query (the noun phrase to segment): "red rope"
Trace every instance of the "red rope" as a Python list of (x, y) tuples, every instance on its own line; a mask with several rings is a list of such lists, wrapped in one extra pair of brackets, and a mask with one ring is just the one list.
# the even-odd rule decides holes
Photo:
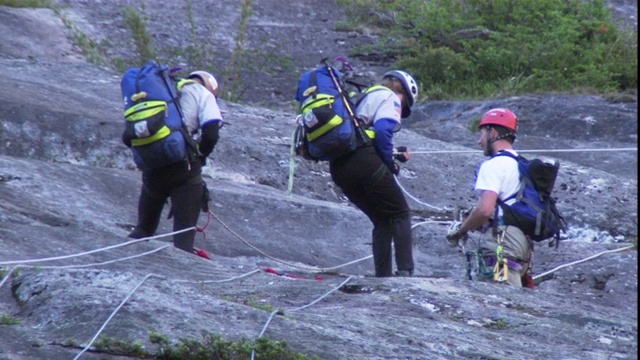
[(198, 227), (196, 224), (196, 230), (197, 232), (201, 232), (203, 235), (203, 240), (207, 239), (206, 238), (205, 230), (208, 226), (210, 222), (211, 217), (211, 213), (209, 212), (207, 212), (208, 216), (207, 217), (207, 221), (203, 227)]

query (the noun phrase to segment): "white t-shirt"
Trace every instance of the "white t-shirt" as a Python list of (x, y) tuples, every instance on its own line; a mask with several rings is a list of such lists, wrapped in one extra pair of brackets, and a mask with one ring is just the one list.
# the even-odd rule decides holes
[(401, 126), (401, 117), (402, 109), (400, 100), (396, 94), (389, 89), (385, 88), (379, 90), (375, 90), (365, 96), (356, 108), (356, 115), (368, 125), (372, 125), (380, 119), (385, 118), (395, 121), (397, 124), (394, 129), (394, 132), (400, 130)]
[(191, 134), (196, 133), (198, 129), (202, 127), (206, 123), (212, 121), (222, 121), (221, 113), (214, 95), (203, 86), (197, 83), (190, 83), (182, 86), (180, 100), (179, 100), (184, 122)]
[[(507, 156), (495, 156), (481, 164), (477, 176), (475, 188), (476, 192), (480, 193), (487, 190), (498, 194), (499, 199), (503, 201), (514, 194), (519, 190), (520, 182), (518, 164), (515, 160)], [(511, 199), (505, 202), (508, 205), (514, 204), (515, 199)], [(516, 152), (512, 150), (505, 150), (513, 154), (517, 156)], [(503, 214), (500, 208), (499, 217)]]

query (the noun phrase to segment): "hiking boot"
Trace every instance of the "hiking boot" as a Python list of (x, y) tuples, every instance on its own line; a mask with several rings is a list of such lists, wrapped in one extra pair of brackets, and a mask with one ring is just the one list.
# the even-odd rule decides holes
[(395, 276), (402, 277), (412, 277), (413, 275), (413, 271), (411, 270), (398, 270), (395, 272)]

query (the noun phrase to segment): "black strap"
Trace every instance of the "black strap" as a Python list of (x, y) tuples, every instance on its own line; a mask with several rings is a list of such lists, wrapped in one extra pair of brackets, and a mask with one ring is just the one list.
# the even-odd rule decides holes
[(183, 119), (184, 119), (182, 111), (179, 103), (180, 93), (175, 85), (175, 81), (171, 78), (169, 74), (168, 69), (161, 69), (162, 73), (162, 77), (166, 87), (167, 87), (172, 98), (170, 101), (174, 103), (180, 117), (181, 121), (181, 127), (180, 131), (185, 139), (187, 146), (190, 151), (188, 151), (189, 162), (193, 162), (203, 157), (203, 156), (200, 152), (197, 144), (189, 132)]

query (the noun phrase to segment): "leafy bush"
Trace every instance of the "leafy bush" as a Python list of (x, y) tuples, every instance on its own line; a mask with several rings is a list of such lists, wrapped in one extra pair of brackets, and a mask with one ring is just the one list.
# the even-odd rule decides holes
[(613, 23), (611, 13), (603, 0), (496, 0), (492, 1), (478, 0), (338, 0), (345, 8), (351, 23), (383, 28), (388, 36), (378, 49), (393, 57), (401, 49), (396, 66), (406, 69), (419, 79), (425, 94), (434, 98), (469, 98), (501, 96), (527, 92), (560, 92), (585, 91), (601, 93), (637, 89), (637, 31)]

